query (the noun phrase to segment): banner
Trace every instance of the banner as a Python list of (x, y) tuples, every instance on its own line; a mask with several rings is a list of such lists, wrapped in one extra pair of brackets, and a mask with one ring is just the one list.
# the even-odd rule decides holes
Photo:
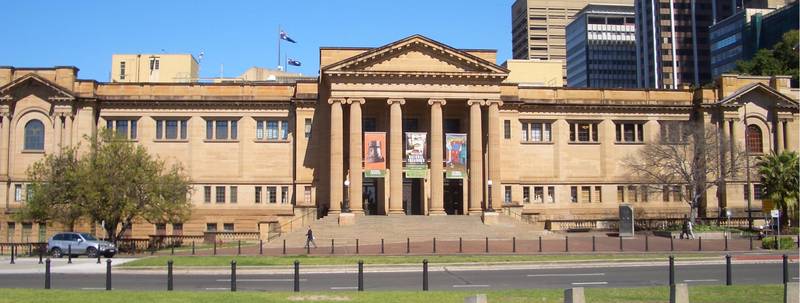
[(385, 132), (364, 132), (364, 176), (368, 178), (384, 178), (386, 166), (385, 149), (386, 136)]
[(451, 179), (463, 179), (466, 173), (467, 151), (467, 134), (447, 133), (445, 142), (447, 151), (445, 172), (446, 170), (446, 178)]
[(427, 173), (427, 162), (425, 157), (426, 143), (426, 137), (427, 133), (421, 132), (405, 132), (406, 140), (406, 147), (405, 151), (406, 157), (406, 169), (405, 167), (406, 178), (425, 178)]

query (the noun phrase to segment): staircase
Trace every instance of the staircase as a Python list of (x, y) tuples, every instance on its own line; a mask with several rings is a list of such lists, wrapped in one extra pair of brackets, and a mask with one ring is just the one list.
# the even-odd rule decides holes
[[(342, 226), (338, 225), (338, 215), (332, 215), (325, 217), (310, 224), (315, 237), (318, 241), (322, 240), (335, 239), (337, 243), (346, 244), (352, 244), (357, 237), (363, 243), (370, 242), (374, 243), (384, 239), (387, 243), (396, 242), (405, 242), (408, 237), (413, 241), (423, 239), (428, 240), (434, 237), (441, 240), (462, 238), (466, 240), (473, 239), (505, 239), (540, 236), (548, 232), (535, 229), (532, 225), (526, 224), (505, 215), (501, 214), (499, 218), (499, 224), (493, 225), (484, 225), (479, 216), (357, 216), (353, 225)], [(270, 247), (276, 247), (281, 246), (284, 239), (289, 243), (304, 243), (308, 227), (302, 227), (278, 237), (265, 246)]]

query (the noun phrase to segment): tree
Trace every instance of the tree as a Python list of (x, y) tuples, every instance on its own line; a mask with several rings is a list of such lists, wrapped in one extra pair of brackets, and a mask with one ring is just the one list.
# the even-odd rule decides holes
[(179, 164), (167, 167), (164, 161), (151, 156), (144, 147), (119, 137), (111, 130), (104, 130), (99, 137), (92, 138), (90, 153), (82, 160), (77, 173), (81, 179), (79, 191), (82, 196), (83, 206), (90, 218), (97, 222), (101, 222), (109, 240), (114, 242), (121, 237), (126, 228), (139, 218), (151, 223), (179, 223), (189, 218), (191, 210), (189, 195), (191, 191), (190, 181)]
[(77, 174), (79, 162), (77, 156), (77, 147), (62, 148), (57, 154), (50, 154), (30, 166), (27, 171), (28, 178), (31, 182), (28, 186), (28, 194), (27, 201), (16, 215), (18, 220), (34, 220), (40, 222), (54, 221), (61, 224), (70, 231), (74, 230), (75, 225), (85, 214), (80, 200), (81, 195), (75, 190), (80, 180)]
[(744, 155), (736, 146), (732, 146), (729, 140), (712, 128), (706, 129), (698, 124), (685, 123), (669, 138), (663, 138), (659, 141), (646, 143), (638, 152), (626, 158), (623, 163), (633, 178), (658, 190), (667, 185), (670, 189), (688, 187), (685, 195), (681, 189), (680, 197), (689, 207), (689, 214), (692, 221), (696, 219), (701, 202), (706, 191), (715, 186), (724, 184), (725, 176), (733, 176), (741, 170)]
[[(766, 188), (767, 197), (780, 209), (781, 213), (784, 218), (790, 218), (796, 221), (798, 217), (798, 191), (800, 187), (800, 163), (797, 152), (791, 151), (784, 151), (780, 153), (773, 152), (768, 155), (759, 157), (758, 166), (758, 172), (761, 176), (763, 184)], [(782, 220), (781, 224), (785, 226), (788, 220)]]
[(752, 59), (745, 61), (738, 61), (735, 71), (743, 74), (769, 76), (778, 75), (791, 75), (796, 83), (798, 79), (798, 74), (800, 71), (800, 55), (798, 55), (798, 44), (800, 41), (800, 32), (793, 30), (783, 34), (781, 41), (777, 43), (770, 49), (759, 49), (755, 54)]

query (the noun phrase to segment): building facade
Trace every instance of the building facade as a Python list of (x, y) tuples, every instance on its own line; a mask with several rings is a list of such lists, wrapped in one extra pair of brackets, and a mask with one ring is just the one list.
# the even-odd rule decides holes
[(783, 34), (791, 30), (797, 30), (800, 26), (797, 20), (800, 16), (798, 12), (798, 2), (796, 1), (779, 9), (769, 8), (759, 9), (747, 8), (711, 26), (709, 30), (711, 50), (711, 71), (713, 78), (735, 69), (737, 60), (750, 60), (759, 49), (772, 47), (781, 40)]
[[(681, 189), (650, 193), (619, 163), (648, 142), (661, 139), (669, 125), (692, 122), (715, 129), (737, 143), (745, 143), (745, 130), (754, 155), (782, 149), (799, 150), (797, 92), (788, 87), (788, 77), (722, 77), (716, 87), (692, 90), (584, 89), (527, 86), (506, 81), (510, 70), (496, 64), (496, 51), (457, 49), (416, 34), (380, 47), (324, 47), (320, 49), (321, 75), (316, 79), (285, 83), (108, 83), (77, 79), (77, 68), (0, 68), (0, 198), (0, 233), (6, 241), (37, 241), (64, 228), (53, 222), (18, 222), (12, 214), (26, 202), (27, 167), (62, 145), (74, 145), (104, 127), (116, 129), (169, 163), (182, 162), (192, 181), (192, 216), (187, 222), (136, 222), (129, 234), (137, 238), (155, 234), (197, 235), (209, 230), (256, 234), (263, 238), (297, 220), (310, 220), (342, 212), (346, 206), (358, 215), (482, 215), (485, 211), (515, 212), (554, 230), (570, 222), (615, 218), (620, 203), (631, 203), (640, 218), (680, 217), (688, 211)], [(705, 196), (701, 214), (713, 217), (729, 209), (739, 216), (745, 212), (744, 177), (739, 174)], [(87, 222), (78, 229), (97, 230), (97, 224)]]
[(199, 64), (192, 54), (114, 54), (112, 57), (112, 64), (110, 81), (114, 83), (144, 83), (195, 82), (199, 81)]
[[(512, 51), (514, 59), (547, 60), (562, 60), (562, 74), (566, 83), (566, 27), (577, 13), (588, 4), (591, 0), (572, 0), (568, 1), (550, 0), (516, 0), (512, 6)], [(606, 0), (601, 3), (627, 5), (632, 5), (634, 0)]]
[(598, 4), (589, 4), (575, 15), (574, 20), (567, 25), (566, 33), (567, 61), (567, 87), (618, 88), (637, 88), (635, 17), (633, 6)]

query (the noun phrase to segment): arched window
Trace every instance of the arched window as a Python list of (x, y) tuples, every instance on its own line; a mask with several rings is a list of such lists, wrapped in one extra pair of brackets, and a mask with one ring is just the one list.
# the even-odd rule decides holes
[(38, 120), (31, 120), (25, 125), (24, 148), (26, 150), (44, 150), (44, 141), (45, 131), (44, 126), (42, 122)]
[(763, 153), (763, 139), (761, 129), (756, 125), (751, 124), (747, 126), (746, 137), (747, 152), (751, 153)]

